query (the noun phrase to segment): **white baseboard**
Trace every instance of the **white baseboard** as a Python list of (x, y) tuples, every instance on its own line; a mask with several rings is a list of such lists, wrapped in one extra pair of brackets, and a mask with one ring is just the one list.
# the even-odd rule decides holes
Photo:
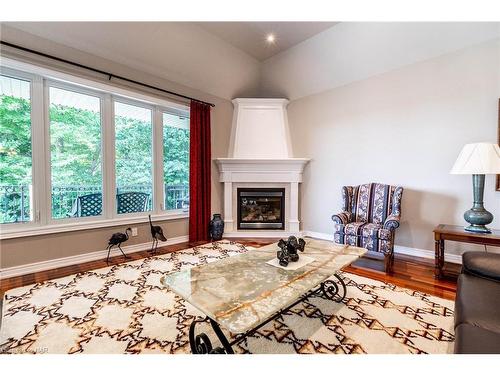
[(303, 231), (302, 234), (302, 236), (325, 240), (332, 241), (334, 240), (334, 235), (325, 233), (309, 231)]
[[(55, 259), (16, 266), (0, 269), (0, 280), (2, 279), (48, 270), (73, 265), (106, 258), (107, 254), (107, 249), (93, 252)], [(122, 247), (124, 253), (128, 254), (149, 249), (151, 248), (151, 242), (144, 243), (126, 246)], [(159, 246), (163, 246), (176, 244), (189, 241), (187, 235), (168, 239), (166, 242), (160, 244)], [(115, 256), (117, 251), (119, 255), (119, 250), (113, 250), (112, 252)]]
[[(435, 259), (435, 252), (431, 250), (412, 248), (403, 246), (395, 245), (394, 249), (396, 253), (401, 254), (431, 259)], [(455, 254), (449, 254), (445, 253), (445, 261), (451, 263), (462, 264), (462, 259), (461, 255)]]
[[(395, 245), (394, 250), (395, 253), (407, 255), (424, 258), (432, 259), (436, 258), (435, 257), (434, 251), (430, 250), (414, 248), (407, 247), (403, 246)], [(303, 231), (302, 235), (314, 238), (326, 240), (333, 241), (333, 234), (329, 234), (317, 232), (309, 231)], [(461, 264), (462, 260), (461, 255), (455, 254), (445, 254), (445, 261), (453, 263)]]

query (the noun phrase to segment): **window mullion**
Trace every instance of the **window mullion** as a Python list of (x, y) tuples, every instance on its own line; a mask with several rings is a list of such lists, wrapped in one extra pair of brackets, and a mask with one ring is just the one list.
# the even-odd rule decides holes
[(154, 180), (153, 203), (153, 211), (158, 213), (165, 209), (164, 204), (163, 172), (163, 118), (162, 113), (157, 106), (154, 111), (153, 122), (153, 172)]
[(114, 111), (112, 97), (110, 94), (105, 94), (102, 104), (102, 148), (103, 152), (102, 156), (103, 164), (103, 215), (107, 218), (113, 218), (117, 216), (116, 211), (116, 188), (115, 165), (115, 134)]
[(52, 174), (51, 165), (51, 156), (50, 133), (50, 108), (49, 85), (47, 80), (43, 78), (43, 112), (44, 140), (44, 159), (43, 157), (44, 165), (44, 182), (43, 184), (45, 188), (44, 194), (41, 204), (42, 202), (42, 224), (46, 225), (47, 224), (53, 223), (52, 216), (52, 185), (51, 178)]
[(33, 189), (34, 211), (34, 219), (37, 224), (42, 225), (48, 224), (50, 216), (51, 199), (50, 190), (50, 169), (49, 165), (50, 155), (50, 147), (48, 147), (49, 138), (48, 117), (49, 111), (48, 104), (47, 89), (44, 79), (39, 76), (35, 76), (33, 80), (32, 97), (32, 118), (33, 140), (32, 144), (33, 162)]

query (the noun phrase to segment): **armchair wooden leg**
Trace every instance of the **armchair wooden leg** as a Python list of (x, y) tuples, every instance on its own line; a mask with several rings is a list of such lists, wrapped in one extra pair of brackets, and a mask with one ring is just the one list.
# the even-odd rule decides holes
[(388, 254), (384, 254), (384, 262), (385, 272), (390, 274), (391, 273), (393, 272), (394, 262), (394, 252), (392, 252)]
[(386, 274), (391, 272), (391, 254), (384, 254), (384, 266)]

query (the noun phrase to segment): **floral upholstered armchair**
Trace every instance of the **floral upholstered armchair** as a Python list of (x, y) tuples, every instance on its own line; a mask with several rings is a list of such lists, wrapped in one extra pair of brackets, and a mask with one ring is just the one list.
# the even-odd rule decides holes
[(332, 216), (335, 226), (334, 241), (339, 244), (345, 244), (363, 247), (371, 251), (384, 253), (385, 272), (392, 272), (394, 260), (394, 232), (400, 226), (401, 202), (403, 188), (399, 186), (393, 186), (375, 183), (356, 186), (343, 186), (342, 191), (343, 205), (341, 213)]

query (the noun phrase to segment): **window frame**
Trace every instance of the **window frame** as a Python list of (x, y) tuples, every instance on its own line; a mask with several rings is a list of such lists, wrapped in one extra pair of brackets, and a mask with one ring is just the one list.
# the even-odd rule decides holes
[[(171, 220), (189, 218), (189, 210), (166, 210), (163, 206), (164, 198), (163, 185), (163, 113), (174, 114), (189, 118), (189, 106), (173, 102), (130, 89), (126, 89), (96, 80), (88, 79), (78, 75), (61, 72), (5, 57), (2, 62), (0, 74), (30, 82), (31, 119), (32, 169), (32, 193), (33, 217), (30, 222), (0, 224), (0, 239), (4, 239), (89, 229), (148, 222), (148, 213), (156, 220)], [(52, 218), (52, 189), (50, 143), (50, 102), (49, 91), (50, 87), (98, 97), (100, 101), (101, 129), (101, 165), (103, 201), (102, 214), (98, 216), (74, 218)], [(115, 127), (114, 114), (114, 101), (151, 109), (152, 133), (152, 211), (121, 214), (116, 213)]]

